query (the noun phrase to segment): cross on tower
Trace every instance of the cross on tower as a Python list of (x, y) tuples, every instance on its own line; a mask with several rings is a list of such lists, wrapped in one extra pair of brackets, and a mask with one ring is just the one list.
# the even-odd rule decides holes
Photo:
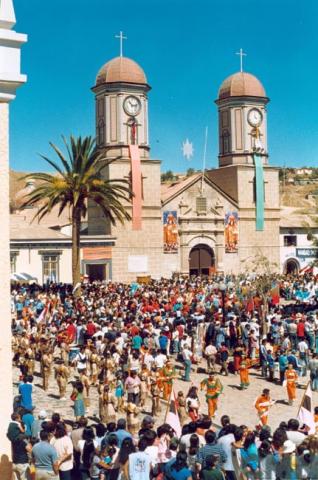
[(120, 57), (124, 56), (123, 55), (123, 40), (126, 40), (127, 38), (128, 37), (124, 36), (122, 31), (120, 31), (119, 35), (115, 35), (115, 38), (118, 38), (120, 41)]
[(240, 56), (240, 72), (243, 72), (243, 57), (248, 55), (245, 53), (244, 53), (242, 48), (241, 47), (239, 52), (235, 52), (237, 53), (235, 54)]

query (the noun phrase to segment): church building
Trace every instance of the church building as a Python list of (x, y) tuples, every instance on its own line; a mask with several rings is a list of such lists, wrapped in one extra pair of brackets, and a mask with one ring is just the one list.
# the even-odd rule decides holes
[[(144, 71), (134, 60), (120, 56), (106, 63), (99, 71), (92, 90), (95, 101), (95, 115), (97, 147), (105, 160), (104, 179), (127, 179), (134, 194), (125, 206), (130, 214), (132, 220), (112, 227), (96, 204), (88, 204), (88, 217), (82, 221), (81, 242), (81, 273), (94, 280), (134, 281), (140, 277), (167, 278), (176, 273), (206, 275), (214, 273), (236, 274), (249, 270), (255, 259), (262, 254), (270, 263), (285, 271), (297, 255), (313, 255), (302, 240), (293, 251), (282, 246), (290, 232), (290, 219), (287, 228), (280, 218), (280, 211), (278, 169), (270, 167), (267, 142), (267, 108), (269, 100), (261, 83), (254, 75), (241, 71), (225, 79), (219, 89), (215, 103), (215, 112), (218, 116), (218, 131), (219, 145), (218, 168), (195, 174), (171, 183), (161, 183), (161, 161), (151, 157), (150, 126), (148, 122), (148, 100), (151, 108), (151, 89)], [(22, 272), (30, 274), (41, 283), (49, 281), (71, 282), (71, 228), (68, 216), (58, 217), (58, 211), (53, 211), (38, 224), (31, 221), (35, 213), (34, 209), (17, 209), (11, 216), (11, 270), (13, 277)], [(14, 202), (20, 206), (21, 200), (35, 185), (29, 184), (17, 194)], [(296, 268), (301, 269), (304, 262), (298, 262)]]
[(151, 103), (150, 86), (144, 71), (136, 62), (121, 55), (106, 63), (98, 73), (93, 91), (95, 96), (97, 146), (106, 159), (104, 172), (105, 178), (115, 179), (126, 178), (130, 183), (134, 195), (127, 207), (132, 219), (123, 225), (110, 226), (97, 205), (89, 205), (88, 216), (88, 240), (97, 246), (83, 251), (82, 270), (93, 278), (111, 278), (117, 281), (134, 281), (138, 276), (169, 277), (174, 273), (190, 274), (208, 274), (214, 272), (237, 273), (246, 271), (246, 263), (257, 255), (264, 255), (279, 268), (280, 255), (279, 234), (280, 211), (278, 169), (270, 166), (267, 143), (267, 107), (269, 100), (261, 83), (254, 75), (241, 71), (225, 79), (220, 87), (216, 101), (219, 120), (219, 168), (194, 175), (174, 184), (161, 184), (160, 160), (151, 158), (148, 117), (148, 96)]

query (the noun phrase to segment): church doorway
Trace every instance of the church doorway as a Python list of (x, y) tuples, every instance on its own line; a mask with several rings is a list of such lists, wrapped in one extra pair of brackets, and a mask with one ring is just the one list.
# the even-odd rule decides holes
[(189, 257), (189, 275), (209, 275), (214, 270), (215, 266), (215, 259), (214, 252), (212, 248), (205, 244), (199, 244), (191, 249)]
[(299, 272), (299, 264), (297, 260), (295, 259), (288, 259), (285, 264), (284, 271), (285, 274), (297, 275)]
[(111, 279), (111, 260), (98, 260), (92, 261), (86, 260), (82, 262), (82, 270), (84, 274), (88, 275), (90, 281), (106, 281)]
[(105, 280), (106, 273), (105, 270), (105, 264), (88, 264), (86, 268), (86, 271), (90, 281), (101, 281)]

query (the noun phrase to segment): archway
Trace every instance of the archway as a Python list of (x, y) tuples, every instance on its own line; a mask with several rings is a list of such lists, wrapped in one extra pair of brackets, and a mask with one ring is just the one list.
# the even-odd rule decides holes
[(287, 274), (297, 275), (299, 272), (300, 267), (298, 261), (295, 259), (288, 259), (285, 264), (284, 269), (284, 273)]
[(215, 266), (215, 257), (214, 252), (212, 248), (205, 244), (198, 244), (191, 249), (189, 257), (189, 271), (190, 275), (209, 275)]

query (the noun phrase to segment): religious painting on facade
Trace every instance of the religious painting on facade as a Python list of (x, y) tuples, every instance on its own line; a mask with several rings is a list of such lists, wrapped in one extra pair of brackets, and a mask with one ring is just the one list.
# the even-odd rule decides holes
[(238, 239), (239, 235), (238, 228), (238, 222), (239, 220), (237, 212), (233, 211), (234, 212), (227, 212), (225, 215), (225, 228), (224, 232), (225, 236), (225, 253), (238, 253)]
[(178, 253), (178, 230), (177, 211), (163, 211), (163, 223), (164, 245), (164, 253)]

